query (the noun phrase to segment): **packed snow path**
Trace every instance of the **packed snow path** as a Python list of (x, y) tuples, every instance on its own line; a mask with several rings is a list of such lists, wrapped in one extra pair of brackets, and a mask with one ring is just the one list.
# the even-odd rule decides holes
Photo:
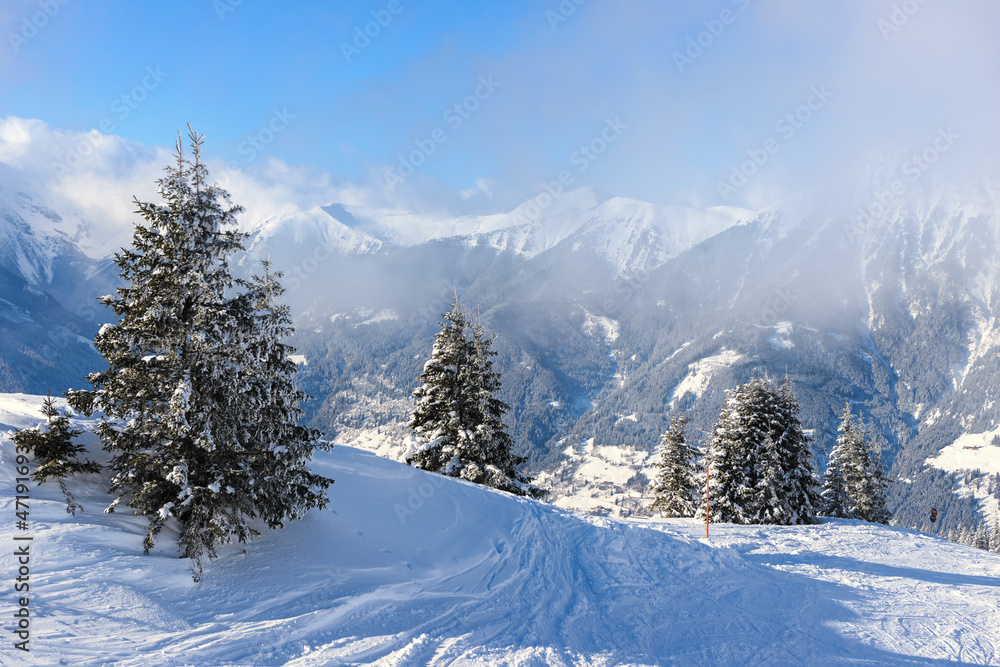
[[(704, 527), (690, 520), (623, 522), (584, 516), (418, 471), (360, 450), (341, 447), (317, 459), (316, 470), (335, 478), (330, 507), (245, 545), (227, 546), (195, 585), (186, 560), (177, 559), (171, 533), (163, 532), (152, 555), (141, 554), (144, 518), (100, 513), (107, 501), (100, 479), (90, 478), (76, 492), (86, 511), (69, 518), (54, 483), (31, 488), (31, 655), (13, 649), (14, 637), (7, 631), (0, 653), (1, 664), (123, 665), (375, 665), (860, 664), (1000, 664), (1000, 557), (911, 531), (838, 520), (811, 527), (714, 526), (711, 543), (704, 542)], [(16, 599), (13, 592), (14, 480), (12, 444), (4, 437), (1, 484), (11, 491), (2, 495), (4, 558), (8, 610)], [(0, 396), (0, 431), (34, 424), (38, 397)]]

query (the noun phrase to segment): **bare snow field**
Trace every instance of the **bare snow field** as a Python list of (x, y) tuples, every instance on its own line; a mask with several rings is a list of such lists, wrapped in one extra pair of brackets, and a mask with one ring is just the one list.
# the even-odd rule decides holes
[[(617, 520), (588, 516), (419, 471), (361, 450), (340, 446), (316, 459), (314, 469), (335, 479), (329, 507), (247, 544), (225, 546), (196, 585), (186, 560), (177, 559), (173, 533), (163, 531), (152, 554), (142, 554), (145, 518), (101, 512), (108, 502), (102, 479), (80, 478), (73, 487), (85, 510), (70, 518), (55, 483), (30, 487), (28, 530), (16, 526), (14, 454), (9, 432), (2, 437), (0, 485), (4, 628), (0, 665), (285, 665), (304, 667), (335, 665), (863, 665), (1000, 664), (1000, 557), (914, 531), (839, 520), (808, 527), (712, 526), (711, 540), (704, 540), (704, 526), (693, 520)], [(0, 433), (40, 422), (41, 397), (0, 394)], [(22, 596), (30, 599), (30, 654), (16, 649), (14, 613)], [(30, 543), (30, 592), (14, 592), (19, 566), (14, 550)]]

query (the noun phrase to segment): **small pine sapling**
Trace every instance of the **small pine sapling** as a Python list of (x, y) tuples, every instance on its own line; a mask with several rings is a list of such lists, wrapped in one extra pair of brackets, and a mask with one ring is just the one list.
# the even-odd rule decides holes
[(41, 411), (46, 417), (46, 422), (34, 428), (17, 431), (12, 439), (19, 451), (32, 454), (37, 462), (32, 478), (40, 484), (51, 479), (56, 480), (66, 499), (68, 513), (74, 516), (77, 509), (83, 510), (82, 506), (77, 504), (73, 495), (66, 484), (65, 478), (70, 475), (82, 473), (97, 473), (101, 471), (101, 464), (88, 460), (76, 460), (79, 455), (86, 453), (86, 448), (72, 441), (84, 431), (72, 428), (68, 416), (60, 411), (55, 404), (55, 400), (51, 395), (47, 395)]

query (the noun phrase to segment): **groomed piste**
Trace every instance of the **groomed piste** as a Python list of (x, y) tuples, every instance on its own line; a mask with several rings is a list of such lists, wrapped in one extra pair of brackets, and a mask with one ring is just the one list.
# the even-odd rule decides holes
[[(94, 476), (71, 481), (83, 511), (69, 517), (56, 483), (30, 487), (28, 529), (16, 526), (14, 449), (8, 433), (3, 436), (0, 470), (5, 620), (0, 662), (5, 665), (378, 665), (939, 664), (1000, 664), (1000, 557), (914, 531), (841, 520), (803, 527), (713, 526), (711, 540), (704, 540), (704, 526), (692, 520), (617, 520), (587, 516), (422, 472), (357, 449), (341, 446), (316, 458), (314, 469), (335, 479), (330, 506), (247, 544), (228, 545), (195, 584), (187, 561), (177, 558), (173, 536), (165, 530), (151, 555), (141, 553), (145, 521), (121, 511), (106, 516), (104, 481)], [(0, 433), (40, 423), (41, 396), (0, 394)], [(30, 654), (17, 649), (11, 613), (22, 595), (30, 599)], [(30, 591), (16, 593), (15, 538), (30, 536)]]

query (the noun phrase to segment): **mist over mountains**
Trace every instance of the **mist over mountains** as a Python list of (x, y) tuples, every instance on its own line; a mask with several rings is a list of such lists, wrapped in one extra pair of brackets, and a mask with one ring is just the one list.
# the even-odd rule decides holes
[[(414, 381), (426, 361), (438, 319), (453, 289), (495, 335), (514, 440), (555, 500), (595, 511), (637, 511), (653, 465), (652, 454), (675, 409), (690, 415), (689, 440), (698, 446), (713, 424), (727, 389), (759, 373), (793, 378), (821, 469), (836, 437), (837, 414), (849, 401), (892, 467), (892, 505), (898, 523), (930, 530), (928, 508), (942, 509), (941, 531), (997, 509), (991, 466), (954, 474), (925, 463), (961, 437), (997, 429), (1000, 407), (991, 395), (1000, 378), (997, 302), (1000, 285), (1000, 183), (986, 179), (959, 187), (937, 183), (904, 161), (873, 162), (861, 186), (810, 190), (757, 211), (728, 207), (700, 209), (655, 205), (580, 188), (557, 197), (538, 197), (505, 214), (447, 217), (331, 203), (254, 222), (240, 270), (251, 274), (265, 257), (281, 272), (296, 322), (300, 384), (315, 399), (306, 406), (309, 423), (339, 442), (359, 445), (391, 457), (403, 452)], [(88, 238), (89, 221), (48, 201), (40, 188), (4, 166), (0, 181), (0, 391), (42, 393), (83, 386), (85, 373), (104, 364), (90, 343), (100, 323), (109, 319), (95, 298), (113, 290), (118, 271)]]

